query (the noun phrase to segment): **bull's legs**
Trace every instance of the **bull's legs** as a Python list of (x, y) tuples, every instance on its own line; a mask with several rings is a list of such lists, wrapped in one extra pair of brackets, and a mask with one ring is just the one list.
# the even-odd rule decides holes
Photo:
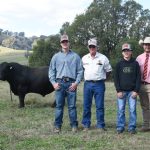
[(24, 102), (25, 94), (21, 94), (20, 96), (19, 94), (19, 108), (23, 108), (24, 106)]

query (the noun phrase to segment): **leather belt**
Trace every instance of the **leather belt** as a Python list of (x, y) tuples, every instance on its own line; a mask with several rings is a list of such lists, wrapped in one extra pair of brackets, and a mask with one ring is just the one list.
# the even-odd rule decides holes
[(144, 81), (140, 82), (145, 85), (150, 84), (150, 83)]
[(104, 81), (102, 80), (86, 80), (86, 82), (91, 82), (96, 83), (97, 82)]
[(67, 77), (63, 77), (61, 78), (57, 78), (57, 80), (60, 80), (64, 82), (75, 81), (74, 79)]

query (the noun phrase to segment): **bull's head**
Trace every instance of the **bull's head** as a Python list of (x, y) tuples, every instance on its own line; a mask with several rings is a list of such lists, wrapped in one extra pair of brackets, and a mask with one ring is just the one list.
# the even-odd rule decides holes
[(4, 62), (0, 64), (0, 80), (4, 80), (3, 81), (7, 80), (8, 75), (9, 77), (9, 73), (12, 69), (12, 66), (8, 65), (10, 64), (6, 62)]

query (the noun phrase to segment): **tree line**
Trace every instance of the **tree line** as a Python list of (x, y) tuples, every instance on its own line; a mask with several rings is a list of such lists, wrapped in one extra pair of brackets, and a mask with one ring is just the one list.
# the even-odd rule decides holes
[(87, 42), (90, 38), (96, 37), (98, 42), (98, 50), (109, 58), (113, 68), (121, 55), (121, 45), (125, 42), (129, 42), (132, 46), (134, 58), (142, 52), (142, 48), (138, 45), (138, 41), (149, 35), (150, 31), (150, 9), (143, 9), (142, 5), (141, 5), (133, 0), (93, 0), (93, 1), (84, 13), (76, 16), (72, 24), (65, 22), (62, 26), (59, 34), (54, 35), (50, 35), (48, 39), (38, 41), (36, 45), (33, 48), (33, 53), (31, 57), (30, 55), (29, 62), (30, 66), (36, 66), (49, 65), (50, 60), (53, 55), (60, 49), (60, 34), (67, 33), (69, 37), (71, 45), (70, 45), (73, 50), (78, 53), (81, 57), (88, 53)]

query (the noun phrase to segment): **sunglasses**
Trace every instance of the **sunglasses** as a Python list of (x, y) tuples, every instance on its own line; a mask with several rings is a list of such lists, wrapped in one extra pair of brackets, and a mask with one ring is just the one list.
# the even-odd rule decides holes
[(64, 41), (61, 41), (61, 43), (68, 43), (70, 41), (66, 40), (62, 40)]
[(121, 51), (125, 52), (129, 52), (133, 50), (128, 49), (125, 49)]
[(89, 48), (96, 48), (96, 46), (94, 45), (89, 45)]

